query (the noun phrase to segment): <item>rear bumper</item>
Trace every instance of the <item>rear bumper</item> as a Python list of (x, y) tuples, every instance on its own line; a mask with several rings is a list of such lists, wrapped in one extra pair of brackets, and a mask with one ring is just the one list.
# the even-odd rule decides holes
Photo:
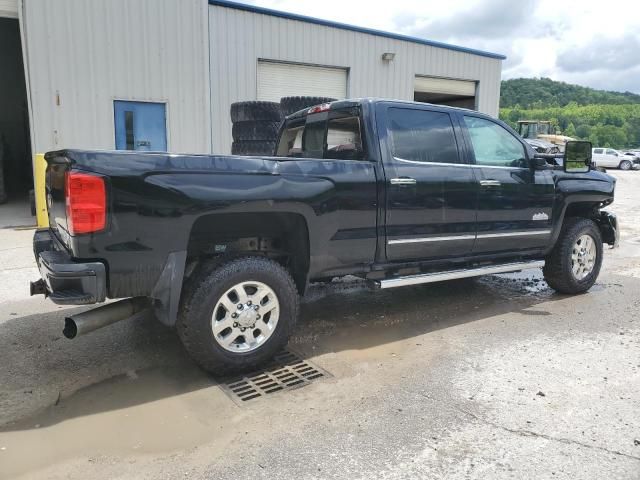
[(31, 284), (31, 294), (43, 293), (51, 299), (54, 303), (64, 305), (79, 305), (103, 302), (106, 298), (106, 272), (105, 265), (100, 262), (75, 262), (66, 251), (56, 248), (56, 244), (49, 230), (38, 230), (34, 235), (33, 245), (34, 253), (42, 280)]

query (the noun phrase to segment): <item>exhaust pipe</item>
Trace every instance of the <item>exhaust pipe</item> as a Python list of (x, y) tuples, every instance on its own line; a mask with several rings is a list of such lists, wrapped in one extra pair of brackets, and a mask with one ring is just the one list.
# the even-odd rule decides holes
[(150, 300), (146, 297), (134, 297), (112, 303), (75, 315), (70, 316), (65, 318), (65, 325), (63, 330), (63, 334), (66, 338), (71, 339), (117, 322), (139, 316), (145, 315), (151, 311)]

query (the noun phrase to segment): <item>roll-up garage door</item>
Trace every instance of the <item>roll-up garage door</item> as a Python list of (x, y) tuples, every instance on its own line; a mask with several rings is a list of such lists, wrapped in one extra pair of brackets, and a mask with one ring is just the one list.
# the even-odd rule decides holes
[(473, 109), (475, 107), (476, 85), (475, 81), (440, 78), (420, 76), (416, 76), (414, 82), (414, 99), (415, 101), (454, 106)]
[(419, 76), (415, 78), (415, 85), (414, 90), (417, 92), (463, 96), (475, 96), (476, 88), (476, 83), (473, 81), (459, 80), (430, 77), (423, 77)]
[(258, 61), (257, 96), (258, 100), (277, 101), (286, 96), (320, 96), (340, 99), (347, 97), (347, 70), (340, 68), (323, 67), (263, 61)]

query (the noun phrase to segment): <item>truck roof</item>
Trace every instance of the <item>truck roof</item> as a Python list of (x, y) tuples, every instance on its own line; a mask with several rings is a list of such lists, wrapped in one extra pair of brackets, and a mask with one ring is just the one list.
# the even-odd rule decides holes
[[(405, 100), (371, 97), (364, 97), (360, 98), (337, 100), (320, 105), (328, 105), (327, 110), (334, 110), (360, 106), (364, 104), (391, 103), (402, 105), (415, 105), (432, 106), (443, 109), (455, 111), (472, 112), (475, 114), (485, 115), (475, 110), (458, 107)], [(316, 108), (314, 106), (302, 109), (286, 117), (288, 119), (301, 117), (307, 115), (312, 108)]]

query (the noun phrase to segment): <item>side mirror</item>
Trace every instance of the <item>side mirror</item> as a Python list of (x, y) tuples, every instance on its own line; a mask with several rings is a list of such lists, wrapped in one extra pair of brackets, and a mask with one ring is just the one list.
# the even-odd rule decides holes
[(585, 173), (589, 171), (592, 163), (592, 146), (591, 142), (581, 141), (570, 141), (565, 144), (564, 163), (564, 171), (568, 173)]

